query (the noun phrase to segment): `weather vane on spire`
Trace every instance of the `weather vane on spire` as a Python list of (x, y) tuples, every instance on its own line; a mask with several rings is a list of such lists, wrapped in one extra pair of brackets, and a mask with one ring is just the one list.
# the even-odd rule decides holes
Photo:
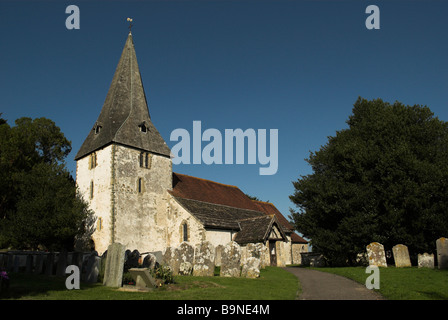
[(128, 29), (129, 27), (129, 32), (131, 32), (131, 29), (133, 25), (132, 23), (133, 19), (128, 17), (127, 20), (129, 22), (129, 26)]

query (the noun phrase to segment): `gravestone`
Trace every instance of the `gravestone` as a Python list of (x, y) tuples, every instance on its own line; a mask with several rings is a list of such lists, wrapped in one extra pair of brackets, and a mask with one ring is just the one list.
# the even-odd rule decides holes
[(213, 245), (208, 241), (204, 241), (196, 245), (194, 253), (193, 276), (214, 276), (214, 271), (215, 263), (214, 265), (215, 255), (215, 249)]
[(221, 245), (216, 246), (215, 251), (215, 266), (221, 266), (222, 256), (222, 252), (224, 248), (224, 246), (220, 244)]
[(73, 252), (72, 256), (72, 260), (71, 264), (76, 266), (81, 270), (83, 262), (83, 253), (81, 252)]
[(125, 272), (129, 270), (131, 268), (138, 268), (139, 266), (139, 262), (140, 254), (138, 250), (135, 250), (131, 252), (130, 250), (126, 250), (125, 253), (125, 259), (124, 268)]
[(266, 266), (270, 266), (270, 257), (268, 247), (262, 243), (258, 243), (258, 244), (260, 247), (260, 255), (261, 253), (260, 261), (261, 265), (260, 266), (261, 268), (265, 268)]
[(108, 246), (107, 252), (105, 268), (103, 284), (109, 287), (122, 287), (122, 279), (124, 267), (125, 249), (124, 245), (118, 243), (114, 243)]
[(91, 254), (87, 260), (87, 261), (84, 274), (84, 278), (83, 280), (88, 283), (95, 283), (97, 282), (99, 273), (101, 269), (101, 258), (99, 257), (95, 254)]
[(58, 254), (57, 266), (56, 271), (56, 275), (60, 276), (64, 276), (66, 275), (65, 270), (66, 272), (67, 262), (67, 251), (64, 250)]
[(146, 288), (150, 289), (158, 287), (157, 286), (157, 284), (154, 278), (152, 277), (147, 268), (130, 268), (129, 271), (136, 284), (134, 285), (138, 288)]
[[(166, 265), (169, 266), (173, 275), (178, 275), (179, 269), (178, 270), (179, 266), (180, 265), (176, 265), (176, 252), (175, 248), (171, 247), (167, 247), (163, 255), (163, 260)], [(177, 266), (177, 270), (175, 267)]]
[(422, 254), (418, 254), (418, 267), (421, 268), (429, 268), (434, 269), (434, 254), (424, 253)]
[(44, 264), (44, 259), (45, 255), (42, 253), (38, 253), (36, 256), (36, 262), (34, 270), (34, 274), (36, 274), (37, 275), (42, 273)]
[(18, 273), (19, 271), (21, 257), (20, 256), (16, 254), (15, 256), (14, 254), (14, 259), (13, 272)]
[(147, 268), (151, 270), (152, 270), (156, 267), (158, 263), (157, 264), (157, 259), (155, 255), (149, 252), (143, 260), (142, 266), (143, 268)]
[(408, 247), (402, 244), (398, 244), (392, 248), (395, 264), (396, 267), (411, 267), (411, 263), (409, 255)]
[(366, 246), (369, 263), (370, 266), (387, 267), (387, 264), (385, 255), (384, 246), (381, 244), (377, 242), (373, 242)]
[(249, 257), (246, 261), (241, 271), (241, 277), (250, 278), (258, 278), (260, 275), (260, 259), (255, 257)]
[(448, 269), (448, 239), (443, 237), (436, 240), (437, 255), (438, 267), (440, 269)]
[(54, 262), (55, 254), (52, 252), (51, 252), (47, 254), (45, 261), (45, 275), (51, 275), (53, 274)]
[(34, 256), (33, 254), (28, 254), (26, 258), (26, 273), (31, 274), (33, 270), (33, 261), (35, 261)]
[(175, 250), (175, 269), (178, 270), (178, 274), (181, 275), (191, 275), (192, 269), (193, 269), (194, 255), (194, 249), (192, 245), (190, 243), (186, 242), (182, 242)]
[(9, 272), (13, 271), (14, 261), (14, 254), (9, 252), (7, 254), (7, 271)]
[(241, 252), (241, 248), (240, 248), (239, 244), (234, 241), (230, 241), (223, 249), (222, 252), (221, 261), (220, 276), (225, 277), (240, 277)]

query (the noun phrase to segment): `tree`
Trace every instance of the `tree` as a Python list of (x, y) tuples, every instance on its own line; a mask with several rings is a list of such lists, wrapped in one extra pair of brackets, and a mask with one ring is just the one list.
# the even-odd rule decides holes
[(365, 246), (373, 241), (381, 242), (387, 249), (399, 243), (407, 245), (412, 256), (423, 252), (433, 252), (436, 239), (448, 233), (448, 124), (436, 118), (427, 106), (406, 106), (398, 102), (391, 105), (379, 99), (371, 101), (359, 98), (356, 102), (347, 123), (350, 128), (338, 131), (318, 152), (311, 152), (307, 162), (312, 166), (313, 174), (302, 176), (293, 183), (296, 192), (289, 199), (297, 206), (298, 211), (291, 210), (291, 216), (297, 229), (306, 237), (311, 239), (314, 250), (322, 252), (333, 264), (354, 263), (358, 253), (365, 252)]
[(8, 246), (20, 249), (36, 249), (40, 246), (49, 249), (71, 249), (74, 244), (74, 238), (89, 228), (85, 221), (91, 221), (91, 214), (87, 204), (78, 193), (75, 182), (69, 173), (65, 166), (64, 160), (71, 150), (70, 143), (53, 121), (43, 118), (32, 120), (28, 118), (21, 118), (15, 121), (16, 127), (11, 127), (4, 121), (0, 126), (0, 246)]

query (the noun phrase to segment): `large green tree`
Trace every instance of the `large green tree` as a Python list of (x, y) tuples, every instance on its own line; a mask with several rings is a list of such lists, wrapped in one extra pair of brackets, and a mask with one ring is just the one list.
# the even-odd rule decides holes
[(359, 98), (356, 102), (347, 122), (349, 128), (338, 131), (320, 150), (311, 153), (307, 161), (311, 166), (313, 173), (299, 178), (294, 184), (295, 192), (289, 197), (298, 210), (291, 210), (291, 216), (297, 229), (306, 237), (312, 239), (313, 250), (321, 252), (334, 264), (354, 263), (358, 253), (365, 252), (365, 246), (374, 241), (380, 242), (388, 249), (399, 243), (407, 245), (412, 256), (425, 252), (435, 252), (435, 239), (448, 235), (448, 123), (440, 120), (425, 106), (406, 106), (398, 102), (390, 104), (378, 99), (371, 101)]
[(90, 212), (87, 205), (78, 193), (75, 182), (65, 167), (65, 159), (71, 150), (71, 144), (53, 121), (45, 118), (34, 119), (26, 118), (16, 119), (15, 126), (11, 127), (3, 118), (0, 122), (0, 246), (21, 249), (34, 249), (41, 247), (52, 250), (57, 249), (73, 249), (75, 239), (92, 227), (86, 224), (92, 221)]

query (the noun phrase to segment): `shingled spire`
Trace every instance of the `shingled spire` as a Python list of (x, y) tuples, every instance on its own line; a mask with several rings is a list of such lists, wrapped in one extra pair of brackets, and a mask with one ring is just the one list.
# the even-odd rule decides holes
[(83, 144), (74, 159), (77, 160), (103, 147), (112, 143), (116, 143), (169, 157), (171, 151), (151, 121), (149, 113), (145, 94), (138, 65), (131, 32), (129, 32), (125, 45), (102, 109), (98, 118)]

